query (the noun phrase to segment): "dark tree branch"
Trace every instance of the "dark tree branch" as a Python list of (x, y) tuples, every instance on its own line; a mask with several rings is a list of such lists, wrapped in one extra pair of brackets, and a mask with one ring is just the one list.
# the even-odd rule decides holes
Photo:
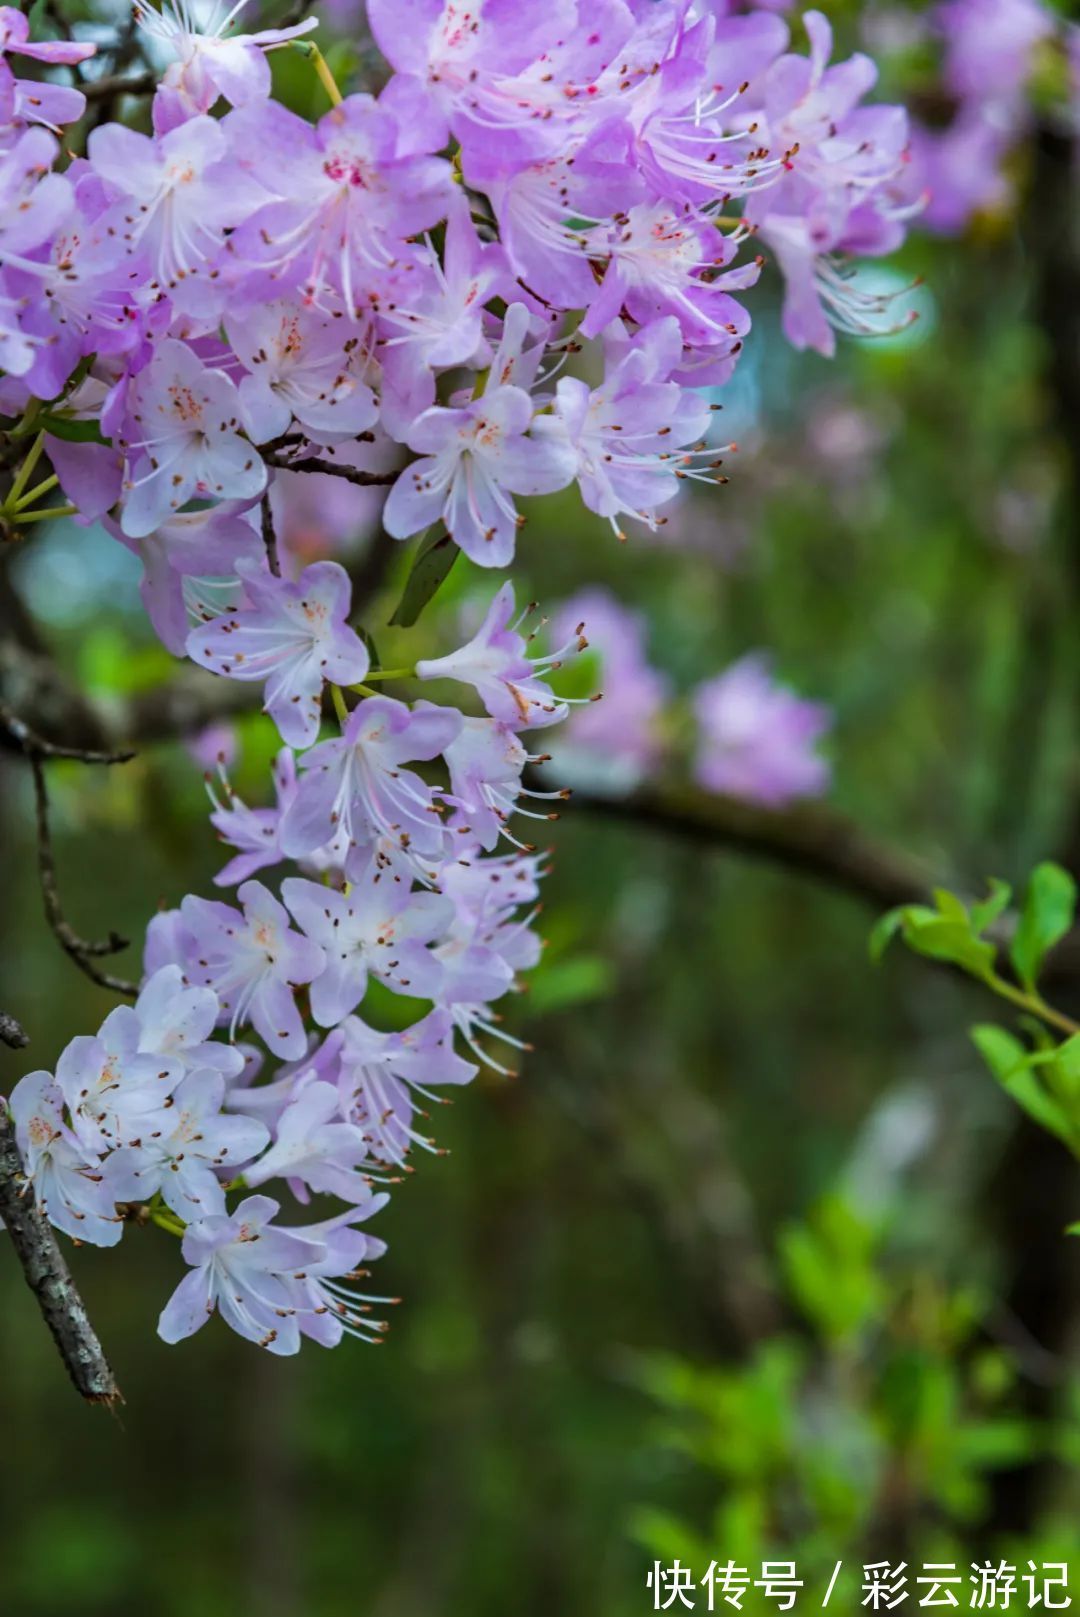
[[(856, 823), (822, 804), (775, 811), (690, 788), (681, 789), (660, 785), (643, 787), (622, 799), (574, 788), (572, 798), (574, 810), (755, 859), (848, 894), (880, 914), (904, 904), (929, 902), (935, 887), (950, 885), (951, 879), (901, 850), (866, 835)], [(1074, 927), (1049, 955), (1044, 971), (1044, 986), (1066, 992), (1080, 983), (1080, 927)], [(1006, 916), (991, 935), (994, 942), (1007, 942), (1016, 918)], [(548, 776), (526, 771), (526, 784), (549, 788)]]
[(129, 762), (137, 755), (131, 750), (111, 751), (101, 751), (80, 746), (56, 744), (42, 737), (28, 725), (4, 702), (0, 700), (0, 722), (10, 736), (27, 756), (35, 756), (41, 759), (62, 759), (109, 766)]
[(123, 95), (138, 96), (149, 94), (154, 90), (159, 76), (150, 70), (131, 75), (115, 74), (87, 82), (80, 86), (89, 103), (118, 98)]
[(114, 720), (114, 734), (139, 745), (162, 743), (190, 736), (218, 721), (246, 713), (258, 712), (263, 694), (257, 685), (204, 676), (193, 669), (182, 669), (173, 680), (132, 696), (122, 712)]
[(352, 591), (353, 612), (365, 611), (373, 601), (384, 583), (392, 561), (399, 548), (398, 542), (392, 538), (380, 523), (373, 533), (370, 541), (359, 560), (349, 568)]
[(369, 487), (385, 487), (395, 483), (400, 471), (380, 472), (371, 472), (343, 464), (339, 464), (313, 456), (305, 456), (293, 459), (273, 452), (269, 453), (263, 452), (263, 459), (268, 465), (281, 470), (304, 473), (320, 473), (345, 480), (358, 486)]
[[(75, 1388), (86, 1401), (114, 1406), (124, 1400), (52, 1229), (29, 1191), (6, 1104), (0, 1099), (0, 1213), (25, 1278), (35, 1298)], [(12, 1019), (4, 1016), (1, 1023), (12, 1023)]]
[(714, 847), (726, 847), (848, 892), (879, 911), (925, 899), (933, 883), (933, 873), (911, 857), (871, 838), (845, 817), (818, 804), (773, 812), (733, 799), (714, 796), (697, 790), (647, 786), (621, 799), (574, 789), (573, 802), (576, 810)]
[(279, 29), (285, 29), (296, 26), (304, 20), (309, 11), (309, 0), (294, 0), (276, 25)]
[(46, 918), (60, 945), (84, 974), (101, 987), (129, 998), (136, 998), (139, 990), (135, 984), (104, 971), (94, 963), (95, 959), (122, 951), (128, 947), (128, 941), (112, 931), (106, 940), (94, 942), (83, 939), (67, 921), (59, 895), (57, 874), (51, 840), (48, 793), (43, 761), (39, 755), (31, 754), (29, 758), (35, 792), (39, 877)]
[(0, 1041), (9, 1047), (14, 1049), (25, 1048), (29, 1043), (29, 1037), (16, 1018), (5, 1012), (0, 1011)]
[(29, 762), (34, 783), (39, 875), (46, 918), (60, 945), (80, 969), (98, 985), (127, 997), (136, 997), (138, 990), (134, 984), (105, 972), (94, 963), (95, 959), (116, 953), (128, 947), (128, 941), (113, 931), (106, 940), (94, 942), (82, 938), (66, 919), (59, 895), (57, 875), (51, 837), (48, 791), (44, 765), (46, 760), (59, 758), (72, 759), (89, 764), (111, 765), (128, 761), (135, 755), (130, 751), (106, 752), (62, 745), (44, 740), (4, 703), (0, 701), (0, 725), (17, 744)]
[(281, 570), (275, 526), (270, 501), (269, 490), (263, 496), (261, 502), (261, 529), (269, 570), (276, 577), (281, 578)]

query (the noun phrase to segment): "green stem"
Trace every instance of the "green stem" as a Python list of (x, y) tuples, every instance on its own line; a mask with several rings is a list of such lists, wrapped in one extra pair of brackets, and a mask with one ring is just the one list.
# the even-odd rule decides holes
[(310, 40), (296, 42), (295, 48), (306, 54), (313, 65), (316, 73), (325, 90), (333, 106), (341, 105), (343, 96), (318, 45)]
[(1070, 1036), (1080, 1034), (1080, 1024), (1050, 1006), (1036, 993), (1029, 993), (1009, 983), (991, 971), (985, 980), (995, 993), (1018, 1008), (1037, 1017), (1056, 1029)]
[(76, 506), (70, 504), (59, 507), (14, 514), (14, 522), (21, 524), (26, 524), (46, 520), (56, 519), (76, 514), (77, 510)]
[[(366, 677), (366, 682), (371, 683), (383, 681), (412, 679), (416, 677), (416, 667), (405, 667), (403, 668), (370, 670)], [(360, 687), (351, 687), (357, 689)]]
[(28, 403), (20, 419), (10, 433), (12, 437), (19, 437), (28, 435), (43, 407), (42, 401), (33, 397)]
[(15, 512), (20, 511), (33, 504), (45, 494), (49, 492), (59, 484), (59, 478), (55, 474), (45, 479), (15, 501)]
[(332, 701), (340, 724), (344, 728), (348, 720), (349, 714), (342, 689), (337, 684), (331, 684), (330, 689)]
[(44, 445), (44, 433), (38, 433), (15, 477), (2, 508), (5, 514), (9, 515), (17, 509), (19, 500), (23, 495), (35, 466), (43, 451)]

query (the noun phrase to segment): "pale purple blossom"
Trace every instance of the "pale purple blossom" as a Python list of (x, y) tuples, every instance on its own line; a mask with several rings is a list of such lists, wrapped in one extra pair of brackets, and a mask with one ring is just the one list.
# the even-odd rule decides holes
[(267, 467), (252, 445), (240, 435), (239, 402), (234, 383), (222, 371), (207, 368), (187, 344), (168, 338), (157, 345), (148, 364), (132, 380), (126, 394), (131, 427), (124, 441), (127, 459), (121, 527), (128, 538), (141, 539), (163, 525), (195, 497), (222, 500), (244, 500), (258, 496), (266, 485)]
[(38, 1070), (23, 1078), (12, 1093), (10, 1105), (19, 1149), (36, 1203), (54, 1226), (78, 1241), (109, 1248), (120, 1241), (124, 1227), (115, 1210), (115, 1199), (105, 1177), (99, 1155), (76, 1136), (64, 1121), (64, 1097), (50, 1073)]
[(71, 40), (31, 41), (29, 17), (15, 7), (2, 6), (0, 10), (0, 106), (10, 98), (10, 114), (29, 123), (39, 123), (55, 130), (82, 117), (86, 104), (82, 90), (45, 80), (24, 81), (15, 77), (8, 57), (14, 55), (50, 65), (77, 65), (92, 57), (97, 51), (96, 44)]
[(226, 229), (266, 194), (231, 159), (225, 126), (204, 114), (179, 125), (159, 137), (149, 137), (114, 122), (95, 128), (88, 137), (88, 156), (94, 170), (116, 198), (105, 217), (129, 255), (138, 255), (156, 282), (181, 307), (204, 311), (215, 306), (218, 297), (208, 276), (223, 245)]
[(523, 813), (532, 818), (545, 820), (558, 817), (552, 813), (540, 813), (520, 806), (521, 796), (559, 798), (568, 794), (558, 792), (539, 792), (525, 788), (521, 775), (532, 758), (513, 729), (492, 718), (465, 717), (458, 734), (444, 751), (452, 785), (447, 797), (455, 810), (455, 830), (469, 834), (485, 851), (491, 851), (503, 836), (512, 842), (516, 840), (507, 827), (514, 813)]
[(700, 784), (708, 790), (745, 799), (772, 808), (780, 808), (797, 799), (821, 795), (829, 788), (830, 768), (815, 748), (833, 721), (828, 707), (799, 697), (773, 679), (767, 657), (753, 653), (696, 689), (693, 705), (700, 732), (694, 772)]
[(226, 1211), (223, 1171), (231, 1178), (269, 1144), (269, 1131), (256, 1119), (222, 1112), (227, 1083), (221, 1072), (205, 1068), (189, 1072), (174, 1092), (166, 1130), (115, 1151), (109, 1159), (109, 1186), (115, 1199), (149, 1201), (156, 1193), (185, 1222)]
[(433, 407), (418, 418), (405, 441), (419, 456), (394, 483), (384, 511), (384, 527), (394, 538), (408, 539), (441, 519), (457, 544), (478, 566), (503, 567), (512, 560), (521, 519), (513, 495), (550, 493), (568, 485), (574, 475), (575, 457), (566, 439), (555, 433), (530, 434), (535, 412), (529, 394), (517, 386), (497, 385), (466, 405), (455, 408)]
[(439, 1009), (400, 1033), (380, 1033), (353, 1015), (342, 1022), (338, 1085), (341, 1113), (358, 1127), (366, 1140), (372, 1157), (382, 1164), (402, 1166), (414, 1146), (433, 1151), (434, 1141), (415, 1127), (416, 1097), (437, 1103), (441, 1097), (431, 1096), (430, 1085), (458, 1086), (470, 1082), (478, 1069), (453, 1051), (453, 1020)]
[(46, 243), (63, 224), (73, 205), (72, 187), (66, 177), (50, 172), (59, 150), (55, 137), (43, 129), (29, 129), (20, 134), (12, 149), (0, 154), (0, 265), (36, 270), (36, 262), (29, 256)]
[(230, 244), (237, 262), (250, 264), (272, 285), (304, 288), (308, 297), (322, 301), (331, 290), (340, 296), (347, 311), (360, 313), (363, 288), (372, 275), (394, 268), (394, 245), (437, 224), (446, 215), (451, 201), (451, 170), (443, 158), (402, 151), (401, 130), (393, 113), (368, 95), (350, 95), (313, 126), (273, 102), (246, 107), (230, 118), (230, 134), (267, 199), (250, 217), (234, 209), (234, 221), (240, 225)]
[(321, 1027), (333, 1027), (358, 1006), (365, 995), (369, 973), (396, 992), (423, 999), (436, 999), (441, 980), (440, 964), (426, 945), (445, 932), (454, 912), (451, 903), (434, 892), (411, 891), (408, 879), (374, 865), (344, 893), (302, 878), (287, 878), (282, 885), (283, 900), (308, 937), (322, 949), (327, 963), (309, 988), (312, 1016)]
[(385, 1322), (371, 1317), (373, 1305), (393, 1303), (399, 1299), (376, 1297), (357, 1291), (355, 1282), (368, 1272), (360, 1266), (381, 1257), (387, 1251), (385, 1242), (353, 1227), (381, 1209), (385, 1198), (375, 1195), (360, 1207), (350, 1207), (335, 1217), (305, 1227), (301, 1232), (306, 1239), (321, 1241), (325, 1253), (306, 1266), (303, 1277), (294, 1276), (295, 1290), (300, 1305), (297, 1316), (301, 1334), (325, 1347), (337, 1346), (345, 1336), (366, 1342), (379, 1340), (387, 1327)]
[[(314, 1192), (333, 1195), (356, 1205), (372, 1200), (371, 1173), (361, 1171), (366, 1164), (370, 1171), (368, 1143), (362, 1131), (353, 1123), (343, 1120), (339, 1090), (333, 1083), (317, 1080), (302, 1083), (277, 1120), (273, 1145), (245, 1175), (246, 1183), (257, 1188), (273, 1178), (282, 1178)], [(380, 1205), (388, 1198), (382, 1195)]]
[(56, 1084), (68, 1110), (73, 1131), (89, 1150), (100, 1154), (165, 1130), (172, 1093), (184, 1075), (184, 1063), (175, 1057), (141, 1050), (142, 1024), (133, 1007), (119, 1006), (107, 1017), (96, 1036), (79, 1035), (66, 1046), (56, 1065)]
[(949, 89), (962, 100), (1012, 100), (1020, 94), (1032, 69), (1035, 48), (1054, 33), (1055, 21), (1049, 7), (1040, 0), (945, 0), (934, 8), (933, 21), (946, 43), (945, 80)]
[(293, 989), (311, 981), (323, 969), (324, 955), (315, 944), (290, 928), (287, 912), (262, 884), (250, 880), (237, 889), (242, 912), (220, 902), (189, 895), (182, 903), (180, 915), (186, 944), (183, 962), (190, 980), (214, 988), (220, 1002), (220, 1019), (234, 1038), (237, 1028), (249, 1023), (274, 1053), (291, 1060), (303, 1054), (306, 1041)]
[(325, 1255), (325, 1243), (305, 1238), (301, 1232), (275, 1228), (272, 1222), (280, 1210), (279, 1204), (267, 1196), (253, 1196), (240, 1203), (234, 1214), (214, 1213), (188, 1225), (181, 1249), (190, 1269), (161, 1315), (157, 1332), (165, 1342), (175, 1343), (198, 1331), (216, 1309), (234, 1332), (280, 1356), (299, 1351), (298, 1298), (295, 1276)]
[(312, 440), (326, 445), (369, 430), (378, 420), (378, 405), (367, 379), (373, 369), (364, 329), (353, 325), (345, 316), (320, 313), (291, 298), (268, 303), (257, 302), (227, 316), (226, 325), (231, 346), (247, 371), (238, 387), (244, 424), (253, 442), (261, 444), (286, 433), (294, 419)]
[(104, 527), (140, 558), (144, 570), (139, 590), (150, 621), (163, 644), (176, 656), (184, 656), (192, 626), (216, 617), (240, 596), (239, 563), (260, 563), (266, 552), (257, 526), (258, 514), (250, 500), (235, 500), (190, 511), (180, 511), (160, 521), (151, 531), (133, 538), (112, 517), (104, 517)]
[(446, 853), (446, 838), (436, 791), (414, 772), (401, 766), (411, 761), (429, 760), (444, 752), (463, 725), (460, 713), (422, 701), (411, 708), (390, 698), (374, 697), (362, 701), (352, 712), (340, 738), (319, 743), (303, 755), (298, 792), (283, 816), (280, 838), (282, 849), (291, 857), (304, 857), (339, 837), (345, 842), (345, 873), (353, 880), (360, 876), (373, 855), (380, 837), (408, 857), (441, 862)]
[(564, 643), (548, 657), (529, 656), (529, 639), (519, 632), (527, 612), (517, 615), (513, 586), (506, 582), (493, 597), (480, 628), (468, 643), (443, 657), (418, 660), (415, 671), (421, 680), (448, 679), (473, 686), (491, 716), (514, 729), (542, 728), (564, 721), (569, 710), (567, 703), (554, 695), (546, 678), (586, 648), (583, 622), (562, 637)]
[(669, 680), (649, 662), (646, 640), (646, 623), (641, 615), (621, 605), (609, 591), (594, 586), (567, 600), (552, 619), (552, 634), (557, 640), (567, 635), (578, 621), (588, 625), (589, 646), (599, 663), (597, 682), (603, 700), (576, 709), (555, 742), (557, 761), (578, 775), (598, 780), (608, 790), (627, 790), (655, 769), (664, 751), (663, 715), (670, 696)]
[[(393, 72), (378, 95), (350, 94), (315, 123), (274, 101), (266, 54), (313, 25), (237, 33), (239, 6), (198, 17), (189, 0), (138, 0), (139, 21), (173, 55), (152, 102), (153, 136), (108, 121), (90, 130), (87, 157), (64, 158), (50, 131), (83, 111), (78, 88), (16, 81), (5, 54), (75, 66), (90, 47), (31, 41), (24, 16), (0, 7), (0, 386), (9, 421), (46, 406), (53, 470), (81, 525), (99, 521), (143, 561), (143, 604), (164, 646), (222, 677), (253, 682), (287, 745), (274, 761), (272, 806), (213, 787), (211, 825), (236, 853), (216, 881), (239, 884), (238, 907), (189, 895), (149, 923), (139, 995), (15, 1090), (14, 1113), (33, 1191), (56, 1224), (78, 1238), (114, 1245), (123, 1227), (115, 1202), (142, 1200), (152, 1222), (182, 1239), (190, 1271), (161, 1316), (165, 1341), (188, 1337), (216, 1310), (244, 1337), (278, 1354), (381, 1332), (356, 1271), (384, 1247), (356, 1227), (380, 1208), (415, 1148), (436, 1151), (428, 1111), (478, 1070), (527, 1045), (498, 1009), (541, 955), (535, 924), (542, 865), (509, 826), (515, 813), (545, 822), (565, 792), (535, 789), (522, 733), (571, 720), (567, 752), (623, 790), (661, 758), (667, 683), (647, 662), (642, 625), (602, 594), (566, 604), (545, 655), (535, 655), (507, 584), (468, 643), (440, 657), (407, 652), (415, 677), (467, 684), (486, 714), (365, 694), (369, 679), (411, 680), (410, 669), (376, 667), (343, 569), (326, 558), (376, 526), (379, 482), (392, 480), (383, 527), (402, 540), (440, 523), (479, 566), (509, 563), (521, 522), (517, 497), (569, 490), (619, 533), (627, 517), (657, 528), (681, 483), (723, 481), (705, 393), (727, 383), (751, 328), (745, 300), (762, 267), (746, 248), (759, 239), (785, 276), (785, 328), (792, 344), (830, 350), (835, 330), (882, 330), (890, 309), (849, 278), (850, 260), (897, 247), (930, 187), (900, 108), (866, 103), (876, 72), (866, 56), (833, 64), (830, 24), (808, 13), (809, 56), (789, 49), (779, 1), (699, 0), (369, 0), (370, 27)], [(829, 768), (815, 750), (829, 714), (780, 687), (752, 657), (696, 692), (701, 782), (773, 805), (825, 789)], [(1044, 31), (1030, 0), (995, 0), (991, 26), (977, 38), (969, 0), (950, 0), (939, 12), (962, 105), (938, 207), (962, 214), (965, 140), (981, 166), (970, 197), (1001, 161), (988, 127), (1020, 127), (1022, 87)], [(346, 1208), (302, 1230), (283, 1227), (268, 1195), (234, 1201), (243, 1181), (336, 1196)], [(605, 701), (561, 693), (560, 663), (585, 649), (583, 618), (599, 654)], [(426, 1014), (400, 1032), (370, 1027), (384, 985)], [(293, 859), (278, 898), (252, 875)], [(265, 491), (281, 540), (268, 548), (257, 508)], [(329, 684), (341, 732), (318, 741)], [(369, 473), (364, 493), (338, 472)]]
[(277, 753), (272, 770), (276, 801), (274, 807), (249, 807), (232, 788), (224, 768), (219, 765), (218, 774), (224, 802), (218, 798), (209, 776), (206, 785), (214, 808), (209, 819), (222, 840), (239, 851), (213, 878), (216, 886), (230, 886), (247, 880), (261, 870), (281, 863), (286, 857), (280, 846), (280, 830), (282, 817), (296, 791), (296, 770), (294, 754), (290, 748), (284, 747)]
[(134, 1013), (139, 1023), (137, 1050), (142, 1054), (159, 1055), (180, 1063), (185, 1071), (212, 1069), (229, 1079), (237, 1076), (243, 1067), (243, 1057), (234, 1047), (212, 1037), (220, 1011), (216, 994), (208, 988), (188, 986), (178, 965), (170, 964), (159, 969), (145, 981), (135, 1002)]
[(324, 683), (348, 685), (363, 681), (371, 662), (365, 645), (347, 621), (351, 607), (351, 587), (347, 573), (338, 563), (328, 561), (311, 564), (295, 583), (275, 576), (256, 562), (240, 561), (235, 565), (249, 604), (191, 631), (187, 641), (188, 655), (215, 673), (235, 680), (264, 683), (264, 709), (273, 719), (284, 741), (295, 747), (309, 747), (318, 734)]
[(176, 59), (170, 63), (156, 92), (153, 109), (155, 129), (160, 133), (196, 115), (209, 112), (221, 97), (235, 107), (270, 96), (271, 78), (264, 50), (307, 34), (318, 25), (316, 18), (307, 18), (290, 28), (261, 30), (250, 35), (229, 32), (245, 0), (229, 8), (216, 0), (208, 16), (200, 16), (192, 0), (163, 0), (159, 8), (152, 0), (136, 0), (135, 17), (143, 31), (172, 50)]
[(558, 384), (558, 411), (578, 458), (577, 479), (585, 505), (609, 521), (620, 539), (619, 518), (630, 515), (654, 529), (661, 520), (655, 512), (678, 494), (681, 483), (689, 479), (709, 481), (723, 463), (718, 452), (704, 444), (713, 417), (707, 398), (669, 379), (682, 361), (683, 345), (679, 323), (670, 316), (642, 328), (621, 355), (610, 356), (608, 372), (600, 386), (593, 389), (577, 378), (563, 377)]

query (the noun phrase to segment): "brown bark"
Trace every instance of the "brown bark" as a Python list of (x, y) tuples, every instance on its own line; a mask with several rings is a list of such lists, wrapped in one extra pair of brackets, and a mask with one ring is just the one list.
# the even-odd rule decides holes
[(114, 1406), (122, 1401), (122, 1395), (52, 1229), (28, 1190), (7, 1107), (0, 1101), (0, 1212), (13, 1248), (75, 1388), (86, 1401)]

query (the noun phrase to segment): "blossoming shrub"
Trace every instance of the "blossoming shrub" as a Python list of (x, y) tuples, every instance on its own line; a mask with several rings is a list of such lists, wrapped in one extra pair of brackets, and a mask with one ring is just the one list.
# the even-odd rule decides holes
[[(100, 521), (143, 560), (145, 606), (164, 646), (221, 679), (254, 682), (283, 744), (274, 768), (275, 806), (247, 806), (225, 784), (211, 819), (236, 853), (219, 877), (236, 902), (191, 895), (149, 924), (140, 996), (17, 1087), (11, 1105), (32, 1191), (57, 1227), (85, 1242), (115, 1245), (133, 1206), (180, 1238), (188, 1270), (160, 1321), (169, 1342), (193, 1333), (216, 1308), (238, 1333), (278, 1354), (382, 1329), (361, 1273), (383, 1244), (365, 1231), (416, 1148), (433, 1149), (426, 1109), (510, 1045), (493, 1009), (539, 956), (533, 923), (542, 863), (514, 820), (552, 812), (526, 770), (545, 759), (523, 737), (568, 717), (549, 676), (587, 642), (581, 622), (563, 622), (550, 655), (535, 656), (507, 582), (467, 646), (400, 671), (379, 667), (342, 566), (322, 558), (282, 577), (266, 491), (289, 469), (388, 490), (382, 524), (395, 540), (421, 536), (403, 619), (412, 623), (460, 549), (483, 569), (510, 565), (523, 523), (517, 498), (571, 488), (619, 537), (630, 520), (656, 527), (684, 481), (721, 481), (713, 411), (751, 330), (746, 304), (768, 252), (785, 278), (784, 329), (792, 344), (831, 353), (835, 329), (878, 330), (897, 316), (848, 281), (847, 254), (888, 254), (913, 210), (903, 110), (864, 102), (876, 75), (867, 56), (832, 64), (829, 22), (806, 13), (807, 55), (775, 12), (674, 0), (476, 0), (369, 0), (368, 19), (388, 70), (380, 92), (341, 95), (306, 39), (334, 105), (313, 125), (272, 99), (266, 51), (290, 46), (314, 24), (253, 34), (199, 34), (191, 15), (140, 8), (140, 22), (175, 54), (152, 98), (152, 134), (106, 121), (72, 157), (56, 135), (84, 112), (77, 88), (19, 80), (8, 55), (65, 67), (90, 57), (92, 46), (29, 42), (22, 14), (0, 9), (0, 412), (28, 448), (2, 510), (14, 526), (47, 517), (30, 474), (45, 453), (76, 520)], [(825, 778), (807, 750), (824, 724), (818, 711), (790, 706), (787, 763), (747, 758), (736, 708), (789, 702), (755, 665), (702, 695), (701, 723), (736, 778), (773, 801)], [(463, 707), (383, 694), (400, 675), (464, 687)], [(370, 983), (410, 1002), (401, 1032), (381, 1033), (364, 1013)], [(283, 1195), (336, 1197), (336, 1215), (296, 1228), (280, 1210)]]

